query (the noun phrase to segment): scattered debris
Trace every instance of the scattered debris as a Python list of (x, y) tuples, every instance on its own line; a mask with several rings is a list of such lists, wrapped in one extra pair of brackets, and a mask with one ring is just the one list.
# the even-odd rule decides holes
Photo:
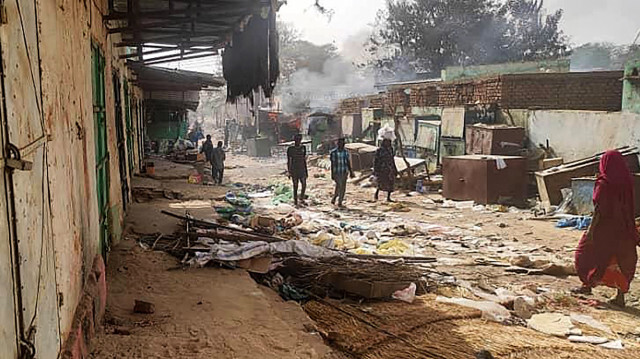
[(579, 343), (596, 344), (603, 344), (609, 342), (609, 339), (601, 337), (593, 336), (582, 336), (572, 335), (568, 337), (568, 341)]
[(552, 336), (563, 337), (570, 335), (575, 328), (570, 317), (560, 313), (542, 313), (540, 314), (535, 314), (527, 321), (528, 327), (535, 330)]

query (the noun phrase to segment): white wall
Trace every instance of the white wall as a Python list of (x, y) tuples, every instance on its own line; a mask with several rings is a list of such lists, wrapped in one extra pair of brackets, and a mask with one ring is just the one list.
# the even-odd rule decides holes
[(552, 149), (566, 161), (570, 161), (590, 156), (596, 153), (628, 145), (640, 147), (640, 115), (630, 113), (612, 112), (576, 111), (531, 111), (528, 120), (529, 137), (532, 145), (545, 144), (548, 139)]

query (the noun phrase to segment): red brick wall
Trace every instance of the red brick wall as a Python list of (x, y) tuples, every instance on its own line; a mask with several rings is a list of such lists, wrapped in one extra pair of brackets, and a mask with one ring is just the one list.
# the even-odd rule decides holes
[(526, 74), (504, 75), (500, 77), (502, 84), (502, 96), (500, 104), (503, 108), (518, 109), (590, 110), (599, 111), (620, 111), (622, 104), (622, 84), (620, 80), (623, 76), (622, 72), (613, 71), (609, 72), (549, 74)]
[(485, 105), (496, 104), (508, 109), (584, 110), (603, 111), (620, 111), (622, 104), (622, 71), (606, 72), (537, 74), (523, 74), (505, 75), (468, 82), (430, 83), (407, 85), (412, 90), (408, 97), (403, 88), (393, 87), (388, 93), (359, 98), (342, 100), (339, 110), (342, 114), (360, 113), (362, 107), (384, 108), (387, 115), (393, 115), (397, 106), (426, 107), (446, 107), (481, 104)]

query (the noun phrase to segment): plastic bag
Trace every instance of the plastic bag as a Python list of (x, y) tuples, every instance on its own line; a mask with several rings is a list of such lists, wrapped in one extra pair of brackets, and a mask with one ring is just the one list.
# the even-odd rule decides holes
[(415, 300), (415, 296), (416, 290), (417, 289), (416, 284), (412, 282), (407, 288), (400, 290), (397, 291), (392, 294), (392, 298), (398, 300), (409, 303), (411, 303)]

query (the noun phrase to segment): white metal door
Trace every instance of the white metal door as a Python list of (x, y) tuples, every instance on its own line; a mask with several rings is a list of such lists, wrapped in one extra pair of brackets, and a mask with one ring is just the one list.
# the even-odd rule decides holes
[[(8, 198), (6, 183), (5, 172), (6, 144), (4, 140), (5, 132), (3, 127), (5, 122), (4, 111), (4, 105), (0, 100), (0, 293), (4, 293), (0, 297), (0, 335), (0, 358), (17, 358), (18, 354), (18, 345), (16, 307), (16, 289), (14, 279), (14, 271), (12, 245), (12, 239), (9, 228), (11, 222), (7, 200)], [(2, 83), (0, 78), (0, 99), (3, 99)], [(2, 45), (0, 42), (0, 51), (2, 51)], [(0, 7), (3, 5), (0, 0)]]
[(36, 2), (31, 0), (4, 0), (6, 23), (0, 25), (0, 37), (5, 106), (5, 124), (9, 136), (3, 140), (19, 149), (21, 160), (32, 162), (32, 169), (27, 171), (13, 171), (11, 192), (15, 206), (15, 231), (18, 237), (17, 249), (19, 258), (16, 264), (20, 291), (23, 337), (34, 349), (38, 359), (56, 358), (60, 350), (60, 340), (55, 265), (55, 255), (49, 230), (51, 218), (49, 209), (47, 156), (46, 147), (46, 124), (42, 111), (37, 15)]

